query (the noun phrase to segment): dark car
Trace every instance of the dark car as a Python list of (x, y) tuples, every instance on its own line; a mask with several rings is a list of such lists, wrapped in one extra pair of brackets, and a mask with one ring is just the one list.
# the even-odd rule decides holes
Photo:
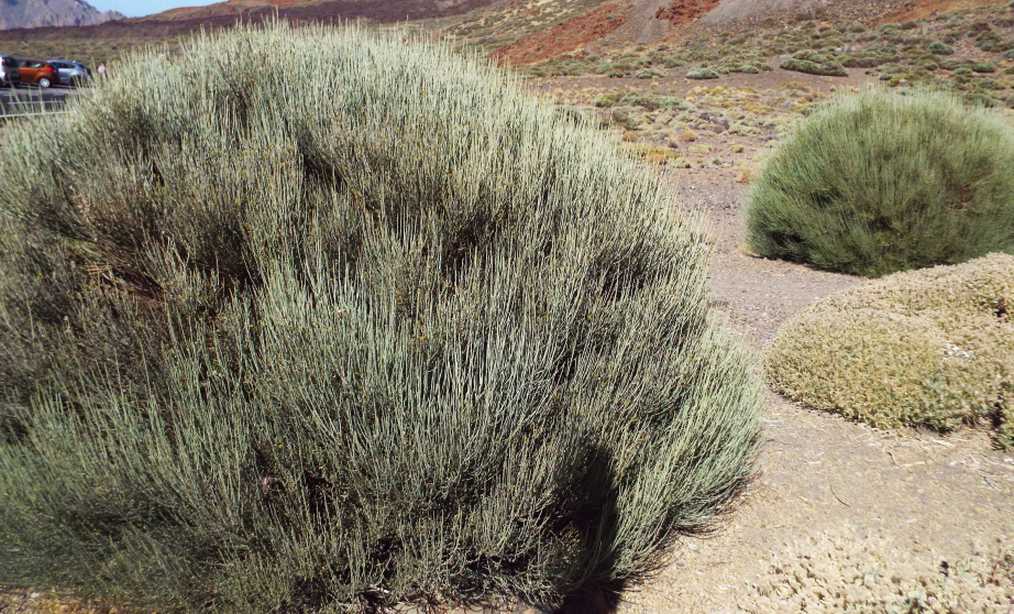
[(76, 86), (81, 85), (90, 80), (92, 75), (90, 70), (83, 64), (74, 60), (56, 59), (51, 59), (46, 62), (57, 70), (57, 82), (62, 85), (71, 86)]

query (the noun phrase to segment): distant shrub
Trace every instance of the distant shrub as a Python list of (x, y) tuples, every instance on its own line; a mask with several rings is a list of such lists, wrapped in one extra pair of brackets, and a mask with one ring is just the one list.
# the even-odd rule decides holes
[(754, 64), (738, 64), (733, 66), (732, 66), (730, 70), (731, 72), (747, 74), (760, 74), (763, 70)]
[(932, 43), (928, 46), (928, 50), (935, 55), (951, 55), (955, 53), (953, 47), (942, 42), (937, 41)]
[(773, 386), (789, 397), (817, 409), (833, 412), (880, 427), (923, 426), (946, 432), (966, 423), (988, 421), (997, 426), (997, 444), (1010, 449), (1014, 444), (1014, 255), (996, 254), (959, 265), (944, 266), (895, 274), (820, 301), (782, 329), (769, 353), (766, 369)]
[(855, 53), (844, 57), (842, 63), (843, 67), (856, 68), (871, 68), (879, 66), (895, 60), (897, 57), (886, 55), (866, 51)]
[(622, 78), (631, 75), (637, 68), (628, 60), (621, 59), (610, 64), (608, 69), (606, 72), (607, 76), (614, 78)]
[[(608, 108), (616, 106), (633, 107), (640, 107), (648, 111), (653, 111), (661, 109), (668, 109), (686, 110), (691, 107), (685, 100), (672, 96), (662, 96), (654, 94), (634, 91), (615, 91), (599, 95), (593, 101), (593, 105), (599, 108)], [(619, 109), (620, 112), (629, 114), (630, 109)], [(618, 123), (626, 123), (625, 119)]]
[(575, 116), (525, 97), (514, 78), (448, 50), (359, 31), (276, 27), (203, 36), (170, 60), (154, 52), (130, 61), (58, 117), (7, 127), (0, 156), (0, 582), (66, 588), (169, 609), (248, 612), (377, 611), (404, 601), (466, 602), (516, 597), (555, 608), (569, 595), (643, 580), (678, 534), (705, 529), (748, 480), (757, 433), (758, 390), (748, 361), (709, 316), (706, 281), (708, 244), (695, 222), (672, 212), (673, 193)]
[(809, 74), (827, 76), (847, 76), (848, 72), (841, 64), (826, 57), (818, 53), (808, 51), (798, 53), (782, 62), (781, 69)]
[(995, 251), (1014, 251), (1014, 146), (1014, 131), (989, 111), (964, 106), (959, 99), (945, 94), (922, 92), (904, 95), (871, 89), (857, 95), (840, 97), (809, 117), (768, 162), (753, 190), (748, 216), (748, 240), (753, 250), (760, 255), (809, 263), (821, 268), (871, 276), (937, 264), (957, 263)]
[(711, 68), (703, 67), (700, 67), (689, 70), (686, 76), (687, 79), (698, 80), (704, 80), (717, 79), (720, 77), (720, 73)]
[(592, 102), (593, 105), (598, 108), (608, 108), (617, 105), (622, 98), (621, 93), (615, 92), (598, 95)]
[(1004, 43), (996, 33), (990, 30), (987, 30), (976, 37), (975, 44), (980, 50), (988, 52), (994, 52), (1004, 50)]

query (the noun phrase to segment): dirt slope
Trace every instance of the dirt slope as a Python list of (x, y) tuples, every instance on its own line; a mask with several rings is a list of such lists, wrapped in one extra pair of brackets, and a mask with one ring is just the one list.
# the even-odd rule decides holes
[(585, 44), (598, 39), (613, 31), (624, 23), (625, 16), (618, 5), (610, 3), (601, 6), (583, 15), (571, 19), (549, 29), (523, 38), (512, 44), (494, 51), (493, 57), (501, 63), (513, 65), (533, 64), (577, 49)]
[(976, 8), (982, 6), (1003, 4), (1005, 0), (913, 0), (894, 13), (888, 16), (890, 21), (906, 21), (924, 19), (938, 13)]
[(632, 0), (628, 7), (624, 26), (616, 31), (608, 40), (612, 43), (641, 44), (655, 42), (664, 37), (670, 30), (669, 24), (663, 19), (658, 18), (659, 12), (664, 10), (671, 4), (670, 0)]
[(132, 20), (129, 22), (143, 24), (157, 22), (220, 25), (234, 22), (239, 19), (254, 20), (277, 16), (298, 21), (336, 21), (361, 18), (381, 22), (428, 19), (464, 13), (491, 4), (494, 0), (406, 0), (380, 2), (369, 0), (229, 0), (205, 6), (180, 8)]
[[(810, 17), (817, 17), (826, 12), (855, 16), (860, 19), (866, 19), (889, 15), (893, 16), (892, 21), (921, 18), (937, 12), (971, 8), (1000, 3), (1002, 0), (721, 0), (718, 6), (703, 17), (703, 22), (716, 24), (739, 20), (764, 19), (787, 15)], [(686, 0), (675, 0), (675, 5)]]
[(719, 4), (719, 0), (673, 0), (670, 4), (656, 12), (656, 19), (665, 20), (677, 25), (695, 20), (712, 10)]

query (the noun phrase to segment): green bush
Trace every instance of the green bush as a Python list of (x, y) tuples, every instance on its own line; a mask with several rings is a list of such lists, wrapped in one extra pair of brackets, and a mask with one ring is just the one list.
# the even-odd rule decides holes
[(748, 241), (758, 255), (809, 263), (820, 268), (870, 276), (938, 264), (958, 263), (995, 251), (1014, 252), (1014, 147), (1014, 131), (1000, 118), (985, 109), (965, 107), (959, 99), (942, 93), (915, 92), (905, 96), (871, 88), (857, 95), (840, 97), (806, 119), (794, 135), (769, 160), (753, 189), (748, 216)]
[(783, 61), (780, 65), (781, 69), (809, 74), (825, 76), (847, 76), (848, 72), (840, 63), (824, 58), (818, 54), (810, 52), (796, 55)]
[(935, 55), (954, 55), (954, 48), (942, 42), (937, 41), (932, 43), (928, 46), (928, 50)]
[(864, 50), (852, 55), (846, 55), (843, 59), (842, 66), (850, 68), (874, 68), (896, 60), (896, 55), (890, 55), (868, 50)]
[(700, 67), (689, 70), (686, 76), (687, 79), (698, 80), (706, 80), (717, 79), (721, 76), (717, 71), (711, 68), (704, 67)]
[(731, 67), (730, 72), (748, 74), (760, 74), (763, 70), (754, 64), (743, 63), (745, 64), (738, 64)]
[(768, 355), (767, 372), (774, 387), (791, 398), (818, 409), (835, 412), (879, 427), (922, 426), (947, 432), (965, 423), (987, 421), (997, 426), (996, 441), (999, 447), (1014, 448), (1014, 255), (996, 254), (962, 264), (897, 273), (823, 300), (786, 325), (779, 334)]
[(236, 30), (195, 40), (172, 60), (153, 52), (120, 65), (114, 76), (69, 105), (68, 114), (8, 127), (0, 152), (0, 395), (0, 582), (56, 587), (168, 608), (253, 612), (374, 610), (407, 601), (467, 602), (515, 597), (552, 607), (571, 595), (636, 582), (657, 566), (677, 534), (705, 529), (749, 479), (757, 434), (758, 387), (747, 358), (713, 322), (707, 308), (707, 243), (696, 222), (672, 211), (673, 194), (574, 114), (564, 114), (524, 96), (514, 78), (444, 48), (412, 45), (361, 31), (278, 27)]

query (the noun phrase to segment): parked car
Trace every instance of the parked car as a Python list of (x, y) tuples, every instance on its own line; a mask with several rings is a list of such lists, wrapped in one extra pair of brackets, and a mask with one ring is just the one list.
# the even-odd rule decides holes
[(20, 84), (34, 85), (44, 89), (50, 87), (58, 82), (58, 74), (56, 68), (46, 62), (35, 60), (18, 60), (18, 66), (16, 70), (16, 81)]
[(73, 60), (57, 59), (51, 59), (46, 62), (53, 66), (57, 71), (58, 83), (62, 85), (71, 86), (78, 86), (90, 80), (92, 76), (91, 70), (81, 63)]

